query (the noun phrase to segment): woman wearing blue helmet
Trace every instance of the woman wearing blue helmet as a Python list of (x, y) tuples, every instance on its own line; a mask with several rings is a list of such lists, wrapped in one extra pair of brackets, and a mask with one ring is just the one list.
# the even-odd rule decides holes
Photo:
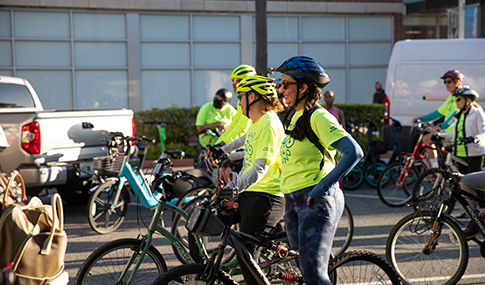
[[(286, 61), (276, 70), (283, 74), (282, 82), (279, 92), (283, 94), (287, 103), (293, 110), (293, 116), (284, 121), (286, 135), (280, 149), (282, 163), (280, 188), (285, 196), (286, 203), (285, 210), (285, 222), (290, 246), (300, 251), (300, 266), (305, 284), (331, 284), (328, 275), (328, 264), (334, 235), (344, 207), (344, 196), (337, 182), (345, 176), (363, 156), (362, 150), (356, 141), (343, 129), (334, 116), (316, 103), (323, 97), (321, 89), (329, 83), (330, 77), (318, 62), (312, 58), (304, 56), (295, 56)], [(337, 165), (333, 158), (337, 150), (343, 155)], [(309, 141), (308, 137), (313, 137), (312, 132), (318, 138), (316, 142)]]

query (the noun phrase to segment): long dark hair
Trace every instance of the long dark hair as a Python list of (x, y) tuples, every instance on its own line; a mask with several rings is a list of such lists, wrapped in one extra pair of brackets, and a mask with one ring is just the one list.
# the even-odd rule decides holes
[(317, 106), (319, 106), (318, 101), (320, 101), (322, 97), (322, 91), (309, 81), (305, 80), (298, 80), (298, 92), (302, 85), (306, 84), (308, 88), (302, 96), (305, 96), (307, 100), (304, 109), (303, 114), (297, 121), (294, 128), (290, 133), (291, 137), (296, 140), (301, 141), (305, 138), (305, 129), (309, 128), (308, 121), (309, 123), (308, 112), (309, 110)]

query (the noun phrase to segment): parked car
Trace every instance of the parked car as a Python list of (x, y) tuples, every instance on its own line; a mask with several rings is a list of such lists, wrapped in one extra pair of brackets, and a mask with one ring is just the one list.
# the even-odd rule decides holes
[(128, 109), (111, 110), (67, 111), (44, 110), (41, 102), (35, 90), (27, 80), (21, 78), (0, 76), (0, 123), (3, 128), (9, 146), (0, 155), (0, 170), (7, 173), (15, 169), (19, 170), (25, 181), (28, 196), (38, 195), (44, 188), (55, 187), (66, 203), (82, 204), (88, 201), (88, 190), (92, 187), (93, 165), (93, 158), (106, 155), (106, 143), (109, 132), (117, 131), (129, 135), (135, 135), (135, 125), (133, 117), (133, 111)]

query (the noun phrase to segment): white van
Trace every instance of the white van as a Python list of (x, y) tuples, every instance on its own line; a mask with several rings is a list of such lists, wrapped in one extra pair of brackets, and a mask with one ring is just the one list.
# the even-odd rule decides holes
[(457, 69), (464, 74), (463, 84), (467, 84), (481, 95), (479, 103), (485, 108), (485, 39), (447, 40), (408, 40), (396, 42), (392, 52), (388, 68), (385, 89), (390, 101), (390, 116), (400, 121), (403, 126), (412, 126), (412, 118), (430, 113), (439, 107), (449, 95), (440, 77), (448, 70)]

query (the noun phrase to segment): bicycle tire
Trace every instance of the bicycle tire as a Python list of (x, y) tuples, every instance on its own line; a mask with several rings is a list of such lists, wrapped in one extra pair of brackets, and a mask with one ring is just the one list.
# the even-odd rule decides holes
[[(75, 285), (108, 284), (118, 284), (117, 279), (135, 250), (139, 253), (143, 250), (144, 240), (134, 239), (120, 239), (105, 244), (100, 247), (90, 254), (88, 258), (84, 261), (76, 275), (74, 282)], [(147, 284), (168, 270), (164, 258), (154, 246), (150, 245), (146, 255), (134, 279), (132, 284)], [(125, 276), (128, 279), (138, 258), (137, 258)], [(128, 281), (123, 279), (124, 284)]]
[[(412, 203), (411, 203), (415, 211), (431, 210), (435, 207), (439, 205), (442, 201), (448, 197), (449, 193), (448, 187), (448, 183), (444, 180), (441, 174), (438, 169), (431, 168), (425, 171), (419, 176), (413, 188)], [(451, 204), (446, 206), (443, 213), (449, 214), (453, 211), (456, 200), (452, 200)]]
[(385, 260), (374, 253), (362, 250), (357, 250), (344, 253), (330, 260), (329, 265), (329, 275), (333, 280), (332, 284), (389, 284), (398, 285), (402, 283), (399, 276), (392, 266)]
[[(164, 274), (160, 276), (151, 283), (151, 285), (158, 285), (179, 284), (183, 284), (187, 281), (191, 284), (195, 284), (195, 282), (204, 271), (207, 265), (203, 264), (187, 264), (172, 268)], [(238, 285), (238, 283), (230, 276), (225, 272), (219, 269), (213, 273), (216, 274), (217, 280), (223, 284), (228, 285)], [(197, 284), (204, 284), (200, 280)], [(171, 282), (175, 280), (175, 282)]]
[(405, 163), (395, 163), (390, 165), (383, 171), (378, 180), (377, 187), (377, 193), (381, 201), (388, 206), (393, 207), (401, 207), (412, 200), (412, 190), (417, 179), (418, 175), (415, 169), (411, 167), (404, 183), (402, 183), (403, 175), (402, 171), (404, 170)]
[[(128, 210), (128, 202), (130, 199), (128, 190), (123, 185), (123, 189), (118, 189), (119, 180), (110, 180), (100, 185), (90, 197), (87, 208), (87, 215), (89, 224), (93, 230), (100, 234), (104, 234), (109, 233), (117, 229), (122, 223)], [(112, 204), (112, 199), (118, 191), (121, 191), (117, 206)]]
[(332, 245), (332, 253), (335, 257), (339, 255), (346, 251), (350, 245), (353, 237), (354, 227), (354, 223), (352, 214), (346, 203), (344, 206), (344, 211), (336, 230)]
[(373, 163), (369, 163), (364, 166), (364, 177), (365, 183), (369, 186), (376, 189), (378, 181), (379, 177), (383, 171), (387, 168), (387, 164), (381, 161), (376, 161), (375, 168), (374, 167)]
[(456, 284), (465, 272), (467, 265), (469, 256), (468, 245), (464, 235), (458, 224), (452, 220), (449, 216), (444, 215), (440, 217), (440, 225), (438, 230), (434, 231), (438, 237), (435, 242), (433, 249), (430, 253), (424, 251), (435, 218), (431, 211), (425, 211), (417, 213), (413, 213), (406, 216), (397, 223), (392, 230), (388, 238), (386, 246), (386, 258), (394, 267), (402, 279), (407, 283), (412, 284), (413, 281), (418, 280), (422, 284), (435, 285), (439, 284), (446, 285)]
[[(192, 234), (188, 232), (185, 227), (186, 221), (181, 215), (175, 214), (172, 221), (171, 233), (179, 239), (182, 244), (186, 249), (190, 250), (190, 253), (195, 262), (203, 262), (202, 256), (200, 254), (198, 247), (195, 243), (195, 239), (192, 238)], [(221, 240), (220, 236), (211, 237), (201, 237), (203, 243), (206, 250), (209, 254), (214, 250), (216, 250)], [(187, 203), (183, 204), (181, 208), (189, 214), (190, 212), (190, 208), (198, 202), (203, 199), (210, 199), (211, 195), (205, 196), (200, 196), (194, 199)], [(235, 257), (236, 253), (233, 248), (228, 247), (225, 251), (225, 255), (223, 259), (222, 263), (227, 263)], [(187, 263), (178, 249), (172, 244), (172, 248), (178, 260), (183, 264)]]
[(343, 179), (343, 188), (346, 190), (354, 190), (360, 187), (364, 181), (364, 173), (362, 169), (359, 165), (356, 165)]

